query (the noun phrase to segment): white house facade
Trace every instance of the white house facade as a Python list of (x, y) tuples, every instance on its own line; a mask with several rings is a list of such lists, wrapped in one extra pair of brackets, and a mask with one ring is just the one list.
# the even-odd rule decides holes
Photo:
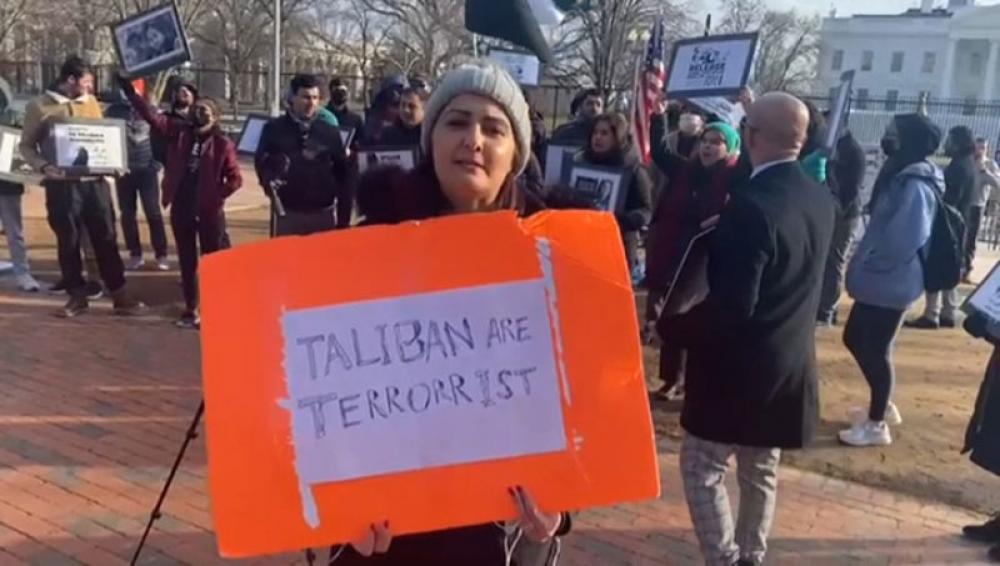
[(1000, 5), (976, 6), (973, 0), (949, 0), (948, 7), (934, 7), (931, 0), (923, 0), (923, 6), (895, 15), (859, 15), (843, 18), (833, 16), (824, 19), (821, 33), (820, 82), (826, 90), (835, 87), (844, 71), (855, 70), (854, 94), (856, 103), (863, 108), (867, 98), (885, 101), (926, 97), (932, 100), (950, 99), (976, 103), (1000, 100)]

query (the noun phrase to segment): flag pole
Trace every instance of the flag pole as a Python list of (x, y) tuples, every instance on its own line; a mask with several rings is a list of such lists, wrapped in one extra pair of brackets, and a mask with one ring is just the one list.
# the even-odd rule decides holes
[(478, 35), (473, 32), (472, 35), (472, 49), (474, 58), (479, 58)]
[(274, 0), (274, 39), (272, 69), (273, 74), (272, 79), (272, 96), (270, 113), (274, 118), (281, 114), (281, 58), (281, 4), (282, 0)]

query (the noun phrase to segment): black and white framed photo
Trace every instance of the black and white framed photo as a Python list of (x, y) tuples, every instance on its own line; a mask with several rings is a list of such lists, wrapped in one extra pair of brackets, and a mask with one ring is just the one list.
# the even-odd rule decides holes
[(22, 158), (19, 147), (21, 136), (21, 130), (0, 125), (0, 180), (4, 180), (17, 183), (28, 184), (37, 182), (40, 178), (30, 165)]
[(169, 3), (151, 9), (112, 25), (112, 37), (124, 73), (130, 77), (147, 76), (189, 61), (191, 57), (187, 39), (176, 5)]
[(758, 38), (758, 33), (719, 35), (686, 39), (676, 42), (670, 64), (665, 89), (670, 98), (694, 98), (737, 95), (748, 81)]
[(255, 155), (259, 145), (264, 127), (271, 119), (270, 115), (259, 113), (249, 113), (242, 126), (241, 130), (237, 143), (237, 153), (243, 155)]
[(558, 145), (551, 144), (547, 146), (545, 158), (544, 185), (549, 186), (554, 186), (560, 183), (565, 177), (566, 166), (577, 152), (578, 153), (582, 148), (578, 146)]
[(61, 169), (69, 176), (107, 175), (128, 172), (128, 151), (126, 139), (126, 123), (122, 120), (105, 119), (67, 118), (52, 120), (48, 136), (42, 146), (43, 153), (47, 160)]
[(568, 185), (576, 194), (591, 205), (594, 209), (614, 213), (624, 211), (627, 188), (631, 180), (631, 172), (624, 168), (597, 166), (578, 163), (569, 166)]
[(394, 165), (408, 171), (416, 167), (418, 160), (418, 148), (414, 146), (382, 146), (378, 147), (368, 147), (358, 151), (358, 163), (360, 172), (365, 172), (372, 167)]

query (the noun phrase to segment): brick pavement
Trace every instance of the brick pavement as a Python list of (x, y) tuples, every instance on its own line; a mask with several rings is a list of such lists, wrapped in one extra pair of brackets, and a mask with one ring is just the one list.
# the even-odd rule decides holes
[[(199, 399), (197, 334), (177, 330), (159, 316), (122, 320), (110, 316), (108, 304), (100, 304), (91, 315), (68, 322), (48, 316), (61, 299), (0, 292), (0, 440), (0, 564), (123, 564), (129, 557)], [(960, 541), (955, 534), (963, 523), (981, 518), (959, 510), (790, 469), (783, 470), (779, 509), (772, 544), (771, 561), (778, 564), (973, 564), (983, 556), (986, 549)], [(659, 500), (582, 513), (564, 551), (565, 565), (697, 564), (699, 556), (681, 493), (675, 455), (666, 444), (661, 457), (664, 497)], [(200, 437), (191, 447), (142, 564), (223, 564), (215, 555), (209, 501), (205, 492), (205, 448)], [(267, 564), (302, 563), (299, 556), (290, 555), (245, 562)]]

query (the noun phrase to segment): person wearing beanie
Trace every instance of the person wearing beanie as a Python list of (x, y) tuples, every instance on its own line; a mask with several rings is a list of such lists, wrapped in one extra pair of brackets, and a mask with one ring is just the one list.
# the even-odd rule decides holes
[(394, 75), (384, 80), (373, 98), (372, 105), (365, 118), (365, 126), (359, 141), (362, 147), (384, 145), (383, 136), (386, 130), (398, 121), (402, 92), (409, 87), (407, 80), (403, 75)]
[[(531, 127), (528, 107), (515, 80), (507, 72), (485, 61), (462, 66), (446, 74), (428, 101), (421, 136), (421, 146), (426, 159), (410, 172), (394, 166), (370, 168), (362, 179), (359, 206), (367, 224), (388, 224), (456, 214), (511, 210), (525, 216), (538, 208), (538, 202), (528, 202), (515, 180), (524, 169), (530, 156)], [(511, 484), (509, 496), (519, 511), (520, 521), (506, 525), (491, 523), (392, 538), (392, 525), (382, 521), (373, 524), (367, 536), (348, 545), (331, 548), (331, 566), (401, 566), (443, 564), (464, 564), (482, 566), (500, 566), (512, 564), (549, 564), (559, 551), (559, 538), (570, 530), (569, 514), (539, 510), (528, 491)]]
[[(660, 101), (651, 119), (650, 144), (653, 161), (667, 180), (653, 215), (647, 239), (645, 287), (648, 291), (644, 333), (647, 340), (652, 340), (654, 327), (660, 319), (670, 287), (692, 238), (704, 229), (704, 224), (720, 214), (731, 190), (746, 181), (747, 177), (738, 166), (741, 144), (740, 134), (730, 125), (723, 122), (714, 122), (700, 128), (700, 140), (693, 151), (678, 152), (669, 134), (666, 113), (669, 105), (665, 99)], [(664, 385), (653, 395), (659, 400), (678, 401), (683, 398), (686, 351), (675, 343), (662, 343), (660, 350), (659, 376)]]
[(889, 136), (899, 141), (899, 146), (878, 174), (885, 182), (871, 208), (871, 218), (849, 266), (846, 281), (848, 293), (855, 301), (846, 324), (843, 340), (858, 364), (871, 390), (868, 412), (862, 411), (855, 426), (839, 432), (841, 442), (855, 446), (889, 445), (892, 441), (889, 425), (899, 424), (902, 420), (891, 400), (895, 377), (892, 357), (895, 339), (906, 311), (924, 293), (924, 276), (920, 251), (929, 240), (937, 207), (937, 200), (944, 189), (943, 173), (927, 158), (936, 152), (941, 139), (940, 129), (927, 118), (918, 114), (905, 114), (894, 117)]

